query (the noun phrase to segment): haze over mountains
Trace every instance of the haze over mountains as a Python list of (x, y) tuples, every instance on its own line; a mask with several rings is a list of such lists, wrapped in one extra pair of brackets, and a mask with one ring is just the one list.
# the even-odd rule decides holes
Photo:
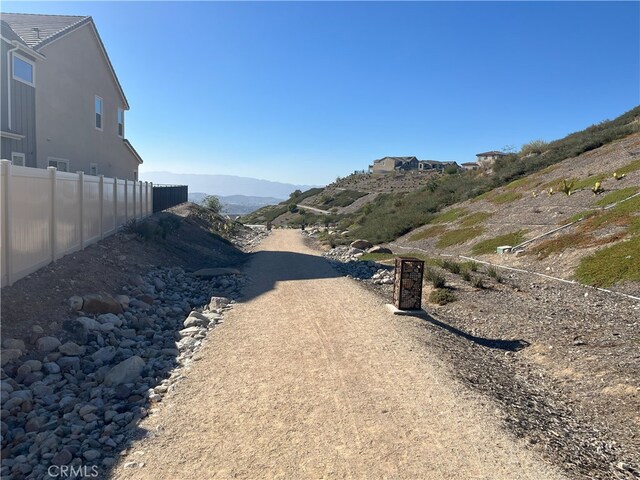
[(142, 181), (149, 181), (155, 184), (177, 184), (189, 186), (189, 192), (201, 192), (218, 196), (224, 196), (239, 195), (257, 197), (269, 197), (279, 199), (285, 199), (289, 197), (290, 193), (296, 190), (307, 190), (314, 187), (313, 185), (298, 185), (239, 176), (210, 174), (185, 174), (166, 172), (143, 172), (140, 176)]

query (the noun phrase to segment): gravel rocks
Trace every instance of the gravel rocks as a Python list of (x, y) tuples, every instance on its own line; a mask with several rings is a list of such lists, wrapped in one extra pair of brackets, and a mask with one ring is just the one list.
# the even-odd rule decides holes
[(393, 284), (394, 273), (392, 267), (382, 265), (372, 261), (360, 261), (359, 258), (366, 252), (356, 248), (344, 246), (339, 246), (328, 251), (324, 255), (334, 267), (344, 275), (357, 280), (368, 281), (374, 284), (381, 285), (389, 285)]
[(198, 278), (178, 267), (154, 268), (124, 287), (121, 295), (112, 297), (106, 294), (84, 297), (98, 301), (113, 299), (122, 311), (90, 314), (87, 309), (79, 310), (76, 317), (65, 320), (57, 336), (42, 336), (42, 329), (33, 332), (35, 348), (28, 350), (20, 340), (8, 339), (3, 350), (3, 365), (0, 373), (2, 397), (1, 418), (3, 463), (0, 473), (1, 478), (47, 478), (47, 468), (52, 465), (95, 466), (103, 472), (114, 464), (129, 437), (135, 433), (137, 423), (146, 416), (148, 405), (160, 402), (182, 376), (178, 372), (190, 363), (194, 354), (206, 340), (208, 332), (222, 321), (224, 311), (231, 307), (248, 280), (240, 274), (224, 275), (209, 279)]

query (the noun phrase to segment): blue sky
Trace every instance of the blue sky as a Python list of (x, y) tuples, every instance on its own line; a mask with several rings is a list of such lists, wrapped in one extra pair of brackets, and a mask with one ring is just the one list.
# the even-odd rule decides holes
[(126, 118), (126, 134), (145, 161), (140, 173), (162, 170), (183, 173), (232, 174), (295, 183), (322, 184), (367, 166), (375, 157), (413, 155), (423, 159), (473, 161), (475, 153), (521, 144), (537, 138), (551, 140), (620, 114), (640, 104), (640, 2), (250, 2), (234, 3), (212, 2), (2, 2), (2, 11), (12, 12), (92, 15), (131, 105)]

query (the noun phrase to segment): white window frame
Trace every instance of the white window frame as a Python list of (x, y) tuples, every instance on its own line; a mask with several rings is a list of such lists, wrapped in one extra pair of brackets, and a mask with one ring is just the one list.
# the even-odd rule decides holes
[[(35, 64), (36, 63), (32, 61), (15, 52), (12, 53), (11, 66), (12, 78), (15, 80), (30, 86), (35, 87), (36, 73)], [(31, 65), (32, 69), (32, 82), (29, 82), (15, 75), (14, 58), (17, 58)]]
[[(11, 161), (12, 165), (19, 166), (26, 166), (26, 161), (25, 154), (20, 152), (11, 152)], [(16, 163), (15, 159), (18, 158), (16, 157), (21, 158), (21, 163)]]
[[(94, 99), (94, 117), (93, 115), (95, 129), (103, 132), (104, 124), (104, 102), (103, 98), (95, 94)], [(101, 111), (99, 112), (96, 111), (96, 105), (98, 98), (100, 101)], [(100, 127), (97, 126), (97, 119), (96, 115), (100, 114)]]
[[(96, 163), (90, 163), (89, 175), (96, 176), (98, 176), (98, 164)], [(94, 174), (94, 170), (95, 168), (95, 172)]]
[[(60, 158), (53, 157), (49, 157), (48, 156), (47, 161), (48, 166), (54, 166), (59, 170), (57, 171), (69, 172), (70, 170), (70, 164), (69, 160)], [(66, 165), (66, 170), (62, 170), (58, 167), (61, 163)], [(56, 165), (51, 165), (51, 162), (56, 162)]]
[[(117, 133), (118, 137), (123, 138), (124, 138), (124, 109), (118, 107), (117, 112)], [(120, 125), (122, 125), (122, 133), (120, 133)], [(120, 122), (120, 116), (122, 116), (122, 122)]]

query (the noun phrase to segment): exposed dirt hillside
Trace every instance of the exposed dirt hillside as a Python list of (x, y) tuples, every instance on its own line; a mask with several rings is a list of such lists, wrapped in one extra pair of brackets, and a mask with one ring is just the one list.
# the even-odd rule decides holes
[[(419, 248), (430, 252), (469, 255), (486, 259), (492, 262), (546, 273), (566, 279), (573, 278), (581, 260), (599, 250), (636, 241), (640, 228), (640, 194), (605, 211), (606, 206), (633, 196), (640, 191), (640, 133), (567, 160), (534, 174), (470, 200), (446, 209), (428, 224), (398, 239), (397, 244), (411, 248)], [(582, 217), (587, 218), (568, 228), (524, 246), (522, 254), (496, 255), (496, 246), (505, 245), (515, 246)], [(629, 257), (625, 256), (623, 265), (640, 273), (640, 255)], [(635, 281), (620, 286), (623, 290), (640, 295), (640, 282)], [(563, 180), (574, 185), (570, 196), (561, 191)], [(596, 196), (591, 189), (599, 180), (604, 191)], [(620, 181), (613, 177), (614, 171), (618, 176), (625, 175)], [(609, 284), (596, 278), (594, 284)]]
[[(70, 254), (1, 290), (2, 326), (2, 338), (18, 338), (29, 341), (32, 326), (40, 326), (46, 334), (58, 330), (71, 311), (68, 301), (71, 296), (105, 292), (113, 295), (121, 293), (120, 289), (134, 276), (139, 275), (153, 267), (165, 265), (180, 266), (190, 271), (202, 268), (234, 265), (246, 258), (245, 254), (220, 235), (250, 235), (250, 231), (239, 224), (231, 223), (203, 208), (191, 203), (187, 203), (152, 216), (143, 224), (156, 226), (160, 222), (171, 222), (174, 226), (165, 238), (153, 234), (151, 229), (138, 226), (131, 228), (90, 246), (84, 250)], [(147, 236), (146, 240), (134, 232), (142, 233)]]

